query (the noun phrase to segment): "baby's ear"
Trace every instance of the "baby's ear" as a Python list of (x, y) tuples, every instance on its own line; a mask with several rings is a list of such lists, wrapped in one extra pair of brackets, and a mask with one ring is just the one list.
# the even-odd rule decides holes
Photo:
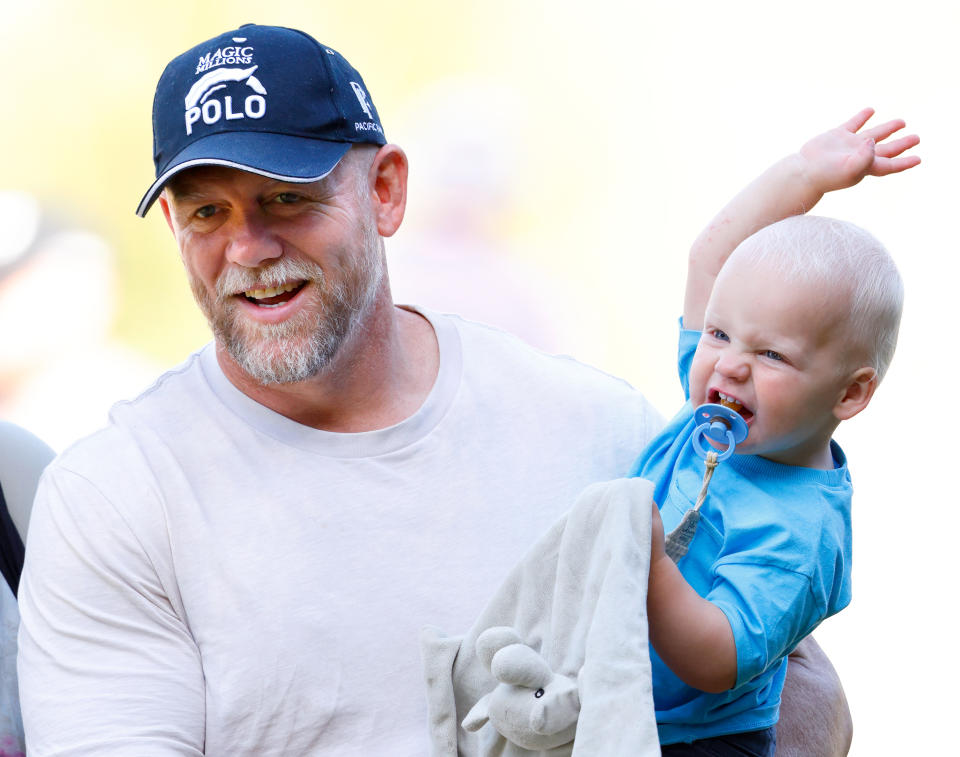
[(860, 367), (850, 376), (846, 388), (834, 408), (833, 413), (836, 418), (841, 421), (848, 420), (864, 409), (869, 403), (879, 382), (876, 371), (873, 367)]

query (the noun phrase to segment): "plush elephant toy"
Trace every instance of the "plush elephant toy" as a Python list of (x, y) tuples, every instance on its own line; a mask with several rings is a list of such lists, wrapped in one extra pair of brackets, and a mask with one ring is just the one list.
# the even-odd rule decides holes
[(499, 682), (496, 688), (484, 696), (471, 708), (462, 723), (465, 731), (477, 731), (489, 721), (497, 731), (509, 741), (528, 750), (538, 751), (550, 749), (570, 742), (574, 739), (580, 708), (577, 680), (554, 673), (540, 654), (524, 643), (512, 627), (492, 627), (481, 633), (476, 642), (477, 656)]

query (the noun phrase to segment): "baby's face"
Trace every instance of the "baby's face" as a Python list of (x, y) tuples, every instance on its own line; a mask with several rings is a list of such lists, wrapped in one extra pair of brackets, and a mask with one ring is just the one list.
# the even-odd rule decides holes
[(737, 446), (737, 452), (760, 455), (780, 462), (809, 467), (830, 467), (829, 440), (838, 422), (833, 410), (845, 393), (849, 378), (844, 366), (843, 294), (827, 286), (809, 286), (787, 281), (778, 273), (730, 260), (717, 279), (706, 310), (703, 333), (693, 360), (690, 379), (692, 405), (723, 402), (739, 411), (749, 426), (748, 438)]

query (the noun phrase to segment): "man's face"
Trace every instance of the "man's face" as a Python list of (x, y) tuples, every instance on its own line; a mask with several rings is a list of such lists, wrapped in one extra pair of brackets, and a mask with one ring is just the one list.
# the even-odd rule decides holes
[(737, 452), (758, 454), (783, 463), (811, 466), (823, 453), (838, 422), (833, 412), (844, 393), (849, 378), (843, 367), (845, 362), (842, 293), (825, 286), (804, 285), (784, 280), (780, 274), (733, 260), (722, 271), (714, 287), (705, 314), (704, 329), (692, 363), (689, 389), (694, 407), (704, 403), (719, 403), (723, 397), (745, 418), (750, 431), (746, 440), (737, 446)]
[(174, 231), (195, 298), (211, 325), (217, 342), (250, 377), (262, 384), (303, 381), (323, 371), (329, 365), (359, 319), (369, 310), (380, 288), (384, 270), (382, 246), (370, 205), (365, 175), (345, 158), (329, 177), (311, 184), (292, 184), (229, 168), (209, 166), (187, 170), (171, 181), (161, 201)]

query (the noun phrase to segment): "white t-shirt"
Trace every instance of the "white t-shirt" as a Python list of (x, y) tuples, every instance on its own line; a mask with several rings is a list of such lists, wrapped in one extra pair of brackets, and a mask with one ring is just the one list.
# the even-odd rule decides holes
[(242, 395), (222, 374), (210, 345), (135, 400), (115, 406), (109, 427), (71, 447), (47, 470), (35, 505), (21, 590), (20, 668), (22, 705), (30, 755), (336, 755), (421, 757), (427, 753), (426, 707), (417, 636), (425, 623), (459, 633), (468, 627), (510, 568), (590, 482), (626, 475), (639, 450), (663, 423), (658, 414), (629, 385), (568, 358), (543, 355), (498, 330), (428, 313), (441, 346), (438, 379), (422, 407), (407, 420), (386, 429), (354, 434), (324, 432), (295, 423)]

